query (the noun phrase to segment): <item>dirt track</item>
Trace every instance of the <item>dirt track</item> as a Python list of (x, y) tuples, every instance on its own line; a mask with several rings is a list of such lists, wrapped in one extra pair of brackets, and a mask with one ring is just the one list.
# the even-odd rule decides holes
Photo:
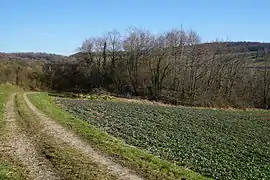
[(4, 145), (1, 148), (4, 152), (17, 159), (28, 169), (29, 173), (29, 178), (38, 180), (49, 179), (51, 180), (60, 179), (58, 175), (55, 173), (47, 160), (38, 154), (33, 144), (31, 139), (26, 136), (20, 129), (17, 124), (17, 117), (15, 109), (15, 104), (14, 100), (15, 94), (12, 94), (9, 98), (5, 106), (4, 117), (6, 124), (6, 133), (4, 137), (5, 141)]
[[(7, 103), (5, 107), (5, 111), (4, 118), (6, 120), (7, 124), (6, 128), (7, 132), (5, 136), (6, 142), (3, 148), (6, 152), (17, 158), (30, 172), (29, 179), (60, 179), (57, 171), (53, 168), (51, 163), (37, 152), (35, 145), (32, 141), (34, 137), (30, 137), (26, 135), (23, 131), (17, 124), (16, 105), (14, 101), (15, 94), (12, 94)], [(127, 179), (138, 180), (142, 178), (135, 174), (135, 172), (116, 163), (113, 160), (99, 152), (93, 149), (89, 144), (85, 142), (73, 133), (63, 127), (37, 109), (29, 100), (27, 96), (28, 92), (23, 95), (24, 100), (32, 113), (39, 120), (43, 127), (42, 132), (53, 138), (55, 142), (63, 143), (80, 153), (87, 157), (92, 161), (97, 164), (106, 169), (106, 172), (115, 176), (119, 179)]]

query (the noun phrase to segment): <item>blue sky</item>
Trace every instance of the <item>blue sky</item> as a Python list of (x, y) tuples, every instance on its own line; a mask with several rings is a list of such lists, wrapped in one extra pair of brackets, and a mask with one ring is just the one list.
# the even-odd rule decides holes
[(0, 52), (44, 52), (61, 54), (66, 55), (72, 54), (85, 38), (98, 35), (102, 35), (111, 30), (116, 29), (123, 33), (129, 27), (135, 26), (141, 28), (147, 29), (155, 33), (157, 33), (174, 28), (180, 28), (182, 23), (184, 29), (193, 29), (201, 35), (203, 41), (210, 41), (219, 38), (228, 39), (234, 41), (242, 40), (270, 42), (270, 0), (166, 0), (80, 0), (0, 0), (0, 15), (1, 19), (0, 36)]

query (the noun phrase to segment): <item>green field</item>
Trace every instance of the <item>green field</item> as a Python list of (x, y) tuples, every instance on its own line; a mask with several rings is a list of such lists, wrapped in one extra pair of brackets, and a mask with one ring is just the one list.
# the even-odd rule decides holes
[(270, 123), (269, 119), (270, 115), (269, 111), (256, 110), (252, 111), (246, 111), (236, 110), (232, 111), (177, 107), (169, 107), (141, 104), (111, 101), (89, 100), (76, 100), (57, 98), (57, 102), (62, 104), (67, 111), (114, 136), (122, 139), (128, 144), (136, 146), (146, 150), (162, 158), (175, 163), (180, 166), (186, 166), (195, 171), (199, 172), (203, 175), (219, 179), (270, 179)]
[(78, 135), (87, 142), (93, 147), (97, 149), (103, 153), (111, 157), (116, 162), (135, 171), (140, 175), (146, 179), (160, 180), (169, 179), (173, 180), (178, 179), (192, 179), (196, 180), (211, 179), (206, 177), (187, 168), (182, 166), (177, 166), (175, 163), (160, 159), (160, 158), (151, 154), (143, 149), (136, 148), (127, 144), (122, 140), (116, 138), (94, 126), (79, 118), (74, 116), (66, 111), (56, 104), (53, 98), (44, 93), (39, 94), (33, 94), (29, 95), (29, 98), (33, 104), (34, 104), (43, 112), (55, 120), (60, 124)]

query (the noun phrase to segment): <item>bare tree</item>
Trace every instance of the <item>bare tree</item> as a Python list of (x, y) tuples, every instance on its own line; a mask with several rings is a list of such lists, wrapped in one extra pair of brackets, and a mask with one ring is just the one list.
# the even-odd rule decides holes
[(153, 46), (151, 52), (150, 58), (148, 60), (148, 64), (150, 72), (151, 85), (150, 87), (151, 93), (150, 93), (152, 97), (156, 100), (158, 100), (162, 90), (164, 81), (171, 69), (170, 67), (171, 63), (171, 62), (167, 55), (167, 41), (166, 36), (162, 35), (160, 35), (153, 39)]
[(174, 29), (166, 33), (166, 38), (168, 51), (170, 51), (169, 57), (173, 62), (173, 67), (174, 67), (171, 75), (172, 77), (171, 88), (173, 92), (173, 98), (177, 98), (178, 91), (180, 87), (181, 79), (182, 78), (180, 74), (182, 64), (183, 60), (184, 52), (186, 45), (187, 37), (185, 31), (181, 28), (180, 30), (176, 29)]
[[(82, 44), (81, 51), (87, 53), (87, 66), (79, 67), (79, 72), (84, 75), (93, 82), (95, 80), (97, 85), (119, 92), (128, 92), (136, 95), (145, 96), (159, 100), (164, 100), (172, 102), (192, 105), (215, 106), (243, 106), (266, 107), (269, 103), (269, 62), (265, 60), (264, 67), (251, 69), (247, 57), (243, 52), (249, 49), (245, 44), (240, 42), (241, 47), (230, 42), (219, 41), (208, 43), (201, 43), (201, 38), (199, 34), (193, 30), (185, 31), (182, 29), (175, 29), (155, 36), (146, 30), (135, 28), (130, 28), (124, 38), (115, 30), (109, 32), (106, 36), (86, 39)], [(260, 50), (257, 58), (262, 58), (266, 57), (267, 52), (261, 52), (263, 48), (259, 46)]]
[(127, 69), (129, 76), (130, 82), (132, 86), (133, 90), (134, 95), (138, 95), (139, 81), (139, 68), (143, 61), (143, 57), (147, 55), (151, 47), (151, 42), (152, 36), (150, 32), (148, 31), (143, 30), (135, 28), (132, 28), (128, 30), (128, 36), (125, 38), (123, 44), (124, 42), (123, 47), (127, 56)]
[(108, 33), (108, 51), (110, 52), (111, 60), (111, 72), (113, 75), (115, 70), (116, 64), (116, 59), (117, 57), (115, 56), (119, 55), (118, 52), (122, 50), (121, 34), (118, 31), (114, 30)]

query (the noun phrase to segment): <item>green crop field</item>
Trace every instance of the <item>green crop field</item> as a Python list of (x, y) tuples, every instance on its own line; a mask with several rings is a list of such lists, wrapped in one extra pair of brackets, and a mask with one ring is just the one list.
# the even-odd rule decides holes
[(202, 174), (211, 177), (219, 179), (270, 179), (270, 112), (261, 110), (249, 111), (236, 110), (232, 111), (177, 107), (168, 107), (134, 103), (96, 100), (77, 100), (57, 98), (57, 102), (62, 104), (66, 110), (74, 115), (83, 119), (109, 133), (116, 137), (121, 138), (129, 144), (142, 148), (164, 159), (174, 162), (178, 165), (185, 166)]

